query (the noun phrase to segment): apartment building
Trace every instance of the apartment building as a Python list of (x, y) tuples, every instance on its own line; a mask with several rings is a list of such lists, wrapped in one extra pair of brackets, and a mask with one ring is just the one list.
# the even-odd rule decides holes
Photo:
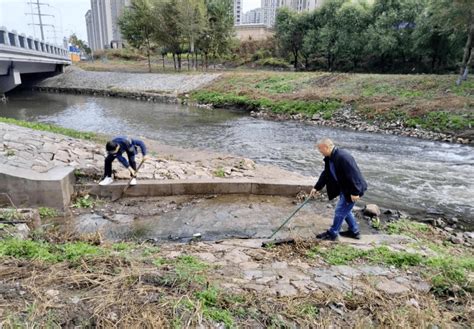
[(85, 17), (87, 29), (89, 46), (90, 46), (92, 50), (97, 50), (109, 48), (118, 48), (122, 47), (123, 42), (119, 27), (118, 26), (118, 20), (122, 13), (125, 7), (130, 5), (131, 0), (91, 0), (91, 9), (86, 13)]
[(242, 0), (234, 0), (233, 3), (233, 9), (234, 21), (234, 25), (240, 25), (242, 22)]
[(263, 11), (263, 23), (268, 26), (274, 26), (277, 10), (280, 8), (288, 8), (294, 10), (298, 12), (310, 11), (319, 8), (323, 4), (325, 0), (261, 0), (261, 8)]
[(264, 12), (263, 8), (256, 8), (258, 9), (254, 9), (247, 12), (242, 15), (242, 20), (241, 24), (263, 24), (264, 22)]

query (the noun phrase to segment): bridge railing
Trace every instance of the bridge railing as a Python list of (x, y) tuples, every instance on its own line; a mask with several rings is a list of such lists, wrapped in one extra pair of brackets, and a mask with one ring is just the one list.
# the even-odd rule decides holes
[(44, 56), (60, 58), (64, 60), (70, 60), (69, 53), (66, 49), (49, 44), (51, 43), (44, 42), (30, 36), (28, 37), (24, 34), (19, 34), (15, 31), (9, 31), (6, 27), (2, 26), (0, 29), (0, 48), (7, 48), (11, 50), (20, 50), (23, 52), (37, 53), (36, 54)]

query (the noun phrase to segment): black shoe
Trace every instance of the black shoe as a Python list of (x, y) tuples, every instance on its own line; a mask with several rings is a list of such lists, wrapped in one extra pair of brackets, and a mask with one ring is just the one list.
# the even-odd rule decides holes
[(339, 235), (344, 237), (351, 238), (355, 239), (360, 240), (361, 238), (360, 232), (355, 233), (349, 230), (345, 231), (341, 231), (339, 234)]
[(317, 239), (332, 241), (336, 241), (338, 240), (338, 236), (334, 236), (332, 235), (327, 231), (322, 233), (321, 233), (317, 235), (316, 236)]

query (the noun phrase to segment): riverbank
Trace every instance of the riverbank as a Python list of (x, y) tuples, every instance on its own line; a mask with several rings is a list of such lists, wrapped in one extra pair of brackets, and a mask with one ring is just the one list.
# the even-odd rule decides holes
[(275, 120), (298, 120), (314, 124), (362, 131), (401, 135), (425, 139), (466, 144), (474, 144), (474, 78), (471, 77), (459, 87), (454, 84), (456, 77), (452, 75), (391, 75), (324, 73), (297, 73), (261, 71), (255, 72), (227, 72), (216, 74), (193, 73), (189, 74), (146, 74), (115, 72), (90, 72), (74, 67), (65, 74), (44, 80), (35, 86), (41, 91), (64, 92), (132, 98), (138, 100), (153, 102), (175, 102), (201, 105), (207, 107), (236, 107), (251, 111), (253, 116)]
[(262, 248), (262, 240), (243, 240), (235, 239), (201, 242), (154, 244), (129, 241), (110, 243), (99, 234), (65, 235), (56, 227), (49, 226), (25, 240), (6, 238), (0, 241), (0, 268), (1, 292), (0, 323), (6, 327), (37, 325), (44, 326), (196, 327), (309, 327), (440, 327), (469, 328), (472, 322), (472, 302), (474, 261), (471, 248), (454, 246), (447, 240), (444, 232), (422, 224), (401, 221), (385, 226), (383, 234), (365, 235), (361, 241), (346, 239), (333, 243), (297, 239), (295, 244), (272, 245)]

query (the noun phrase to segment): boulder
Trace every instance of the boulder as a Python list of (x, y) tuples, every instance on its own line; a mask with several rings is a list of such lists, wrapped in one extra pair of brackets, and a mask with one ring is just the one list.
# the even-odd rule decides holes
[(380, 216), (381, 212), (379, 207), (375, 204), (367, 204), (364, 210), (364, 215), (371, 217), (376, 217)]

